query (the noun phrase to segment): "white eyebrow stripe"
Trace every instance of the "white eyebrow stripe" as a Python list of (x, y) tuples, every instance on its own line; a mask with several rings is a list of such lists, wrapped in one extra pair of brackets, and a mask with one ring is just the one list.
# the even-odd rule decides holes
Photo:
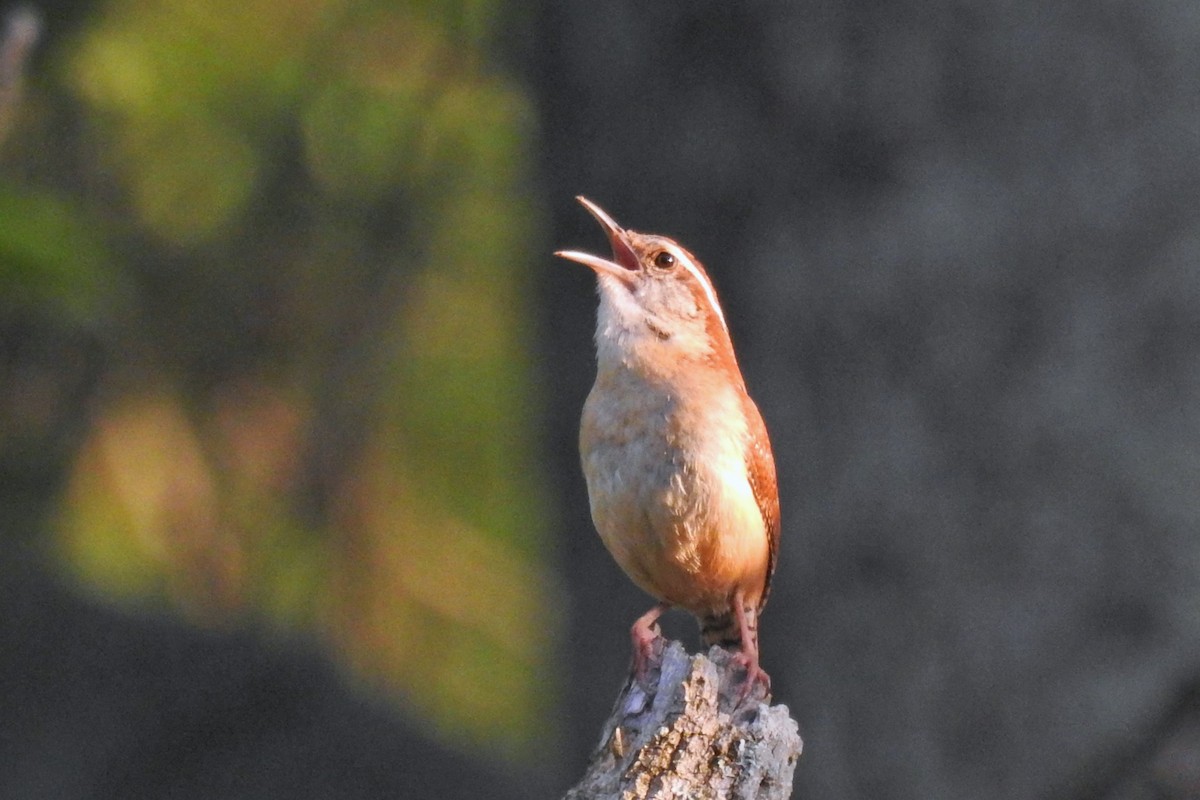
[(688, 256), (678, 247), (671, 242), (664, 245), (701, 285), (711, 307), (715, 312), (727, 334), (728, 328), (721, 308), (711, 283)]

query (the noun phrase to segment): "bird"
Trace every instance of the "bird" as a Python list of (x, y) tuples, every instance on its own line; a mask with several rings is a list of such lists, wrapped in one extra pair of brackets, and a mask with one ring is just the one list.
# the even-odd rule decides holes
[(745, 692), (758, 682), (770, 693), (770, 679), (759, 663), (758, 620), (768, 598), (779, 551), (780, 509), (773, 452), (761, 414), (747, 392), (716, 291), (701, 261), (673, 239), (624, 229), (597, 204), (580, 195), (577, 199), (607, 234), (611, 259), (575, 250), (559, 250), (554, 255), (589, 267), (596, 275), (599, 299), (595, 334), (597, 376), (581, 412), (579, 449), (593, 523), (608, 551), (634, 584), (658, 601), (630, 627), (634, 675), (644, 679), (658, 636), (658, 617), (675, 606), (697, 617), (704, 645), (728, 648), (745, 672)]

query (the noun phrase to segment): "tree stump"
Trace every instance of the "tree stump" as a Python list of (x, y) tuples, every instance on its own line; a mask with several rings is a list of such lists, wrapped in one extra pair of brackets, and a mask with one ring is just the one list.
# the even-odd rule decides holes
[(744, 683), (742, 670), (727, 651), (714, 646), (707, 653), (689, 656), (681, 643), (657, 640), (645, 687), (631, 677), (619, 695), (583, 778), (563, 800), (784, 800), (791, 796), (793, 771), (803, 748), (797, 725), (784, 705), (771, 706), (763, 687), (757, 686), (743, 701), (737, 702)]

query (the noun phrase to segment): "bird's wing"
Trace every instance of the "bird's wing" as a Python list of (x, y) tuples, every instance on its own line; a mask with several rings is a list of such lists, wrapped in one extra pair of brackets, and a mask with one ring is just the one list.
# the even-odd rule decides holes
[(757, 408), (751, 399), (744, 395), (745, 413), (749, 427), (745, 458), (750, 485), (764, 522), (768, 540), (768, 561), (765, 583), (759, 604), (760, 611), (765, 605), (770, 592), (772, 578), (777, 564), (781, 526), (775, 464), (765, 425)]

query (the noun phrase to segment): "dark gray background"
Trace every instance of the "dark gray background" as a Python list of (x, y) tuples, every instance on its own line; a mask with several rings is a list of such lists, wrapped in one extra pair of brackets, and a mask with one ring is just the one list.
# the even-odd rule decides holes
[[(1196, 526), (1200, 431), (1197, 421), (1200, 218), (1200, 7), (1194, 3), (849, 2), (555, 3), (542, 19), (531, 76), (544, 102), (546, 201), (554, 216), (554, 246), (604, 248), (594, 224), (569, 198), (584, 192), (630, 228), (675, 236), (705, 262), (722, 296), (748, 384), (769, 425), (778, 462), (784, 525), (781, 567), (763, 623), (763, 663), (800, 724), (807, 748), (797, 773), (797, 798), (990, 798), (1196, 796), (1200, 750), (1181, 737), (1198, 663), (1200, 616)], [(563, 558), (575, 602), (573, 718), (599, 719), (625, 660), (624, 628), (647, 604), (610, 563), (590, 527), (572, 436), (591, 377), (591, 282), (571, 265), (548, 264), (543, 284), (545, 371), (555, 404), (551, 447), (565, 499)]]

